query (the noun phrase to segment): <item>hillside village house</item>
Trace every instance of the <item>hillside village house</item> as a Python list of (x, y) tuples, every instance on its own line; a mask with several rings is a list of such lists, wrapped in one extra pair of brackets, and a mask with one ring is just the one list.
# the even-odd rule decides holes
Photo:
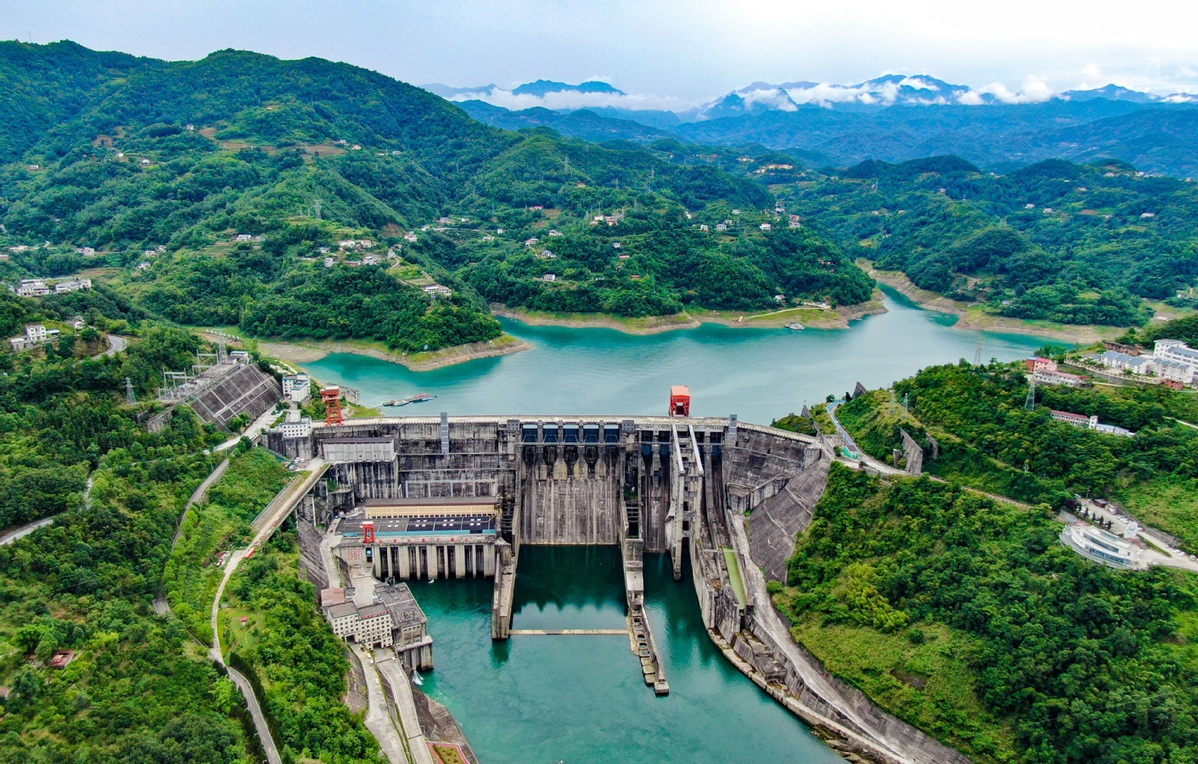
[(53, 340), (60, 334), (59, 330), (46, 328), (43, 324), (26, 324), (24, 335), (10, 338), (9, 342), (14, 352), (19, 352)]
[(1050, 359), (1035, 357), (1024, 362), (1031, 373), (1032, 380), (1037, 384), (1060, 385), (1072, 387), (1082, 387), (1088, 384), (1087, 379), (1080, 375), (1060, 371), (1057, 362)]
[(17, 296), (44, 296), (50, 294), (50, 290), (46, 283), (46, 279), (40, 278), (32, 278), (30, 279), (21, 279), (17, 287), (16, 292)]
[(85, 278), (78, 278), (76, 279), (69, 279), (56, 283), (55, 288), (55, 293), (59, 294), (92, 289), (92, 283), (91, 279)]

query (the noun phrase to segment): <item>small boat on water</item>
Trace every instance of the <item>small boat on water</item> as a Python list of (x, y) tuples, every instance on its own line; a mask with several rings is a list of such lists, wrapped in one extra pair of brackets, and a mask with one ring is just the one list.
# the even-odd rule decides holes
[(422, 393), (402, 399), (394, 399), (380, 404), (385, 407), (395, 407), (404, 406), (413, 403), (418, 403), (428, 401), (436, 398), (435, 395)]
[(786, 325), (786, 328), (793, 330), (803, 330), (804, 326), (798, 322), (793, 322)]

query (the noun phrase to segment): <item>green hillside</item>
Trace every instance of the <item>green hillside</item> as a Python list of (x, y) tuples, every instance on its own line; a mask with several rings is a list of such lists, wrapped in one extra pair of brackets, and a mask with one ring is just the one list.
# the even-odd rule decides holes
[[(250, 52), (220, 51), (200, 61), (170, 63), (96, 54), (73, 45), (48, 48), (1, 43), (11, 76), (24, 82), (42, 67), (60, 67), (59, 88), (35, 99), (14, 97), (11, 110), (51, 114), (53, 118), (0, 120), (0, 146), (11, 146), (0, 172), (0, 244), (32, 246), (6, 266), (9, 277), (102, 265), (117, 268), (112, 283), (158, 315), (187, 324), (240, 324), (243, 330), (289, 337), (372, 337), (402, 351), (493, 339), (500, 332), (483, 299), (519, 306), (636, 315), (675, 313), (685, 305), (734, 309), (769, 308), (776, 298), (854, 303), (868, 301), (873, 284), (834, 246), (819, 237), (762, 230), (773, 202), (762, 184), (709, 165), (685, 165), (629, 144), (593, 145), (540, 128), (515, 133), (485, 126), (434, 95), (367, 70), (316, 59), (285, 61)], [(720, 235), (697, 236), (699, 221), (731, 218), (735, 208), (739, 223)], [(344, 317), (327, 309), (337, 299), (358, 300)], [(421, 289), (434, 283), (453, 292), (431, 300)], [(629, 258), (614, 250), (626, 238)], [(541, 249), (524, 244), (530, 238), (544, 239)], [(617, 222), (595, 226), (597, 214)]]
[(1115, 571), (1092, 563), (1062, 546), (1057, 539), (1061, 527), (1047, 507), (1024, 509), (926, 479), (899, 478), (887, 483), (835, 464), (810, 528), (799, 536), (786, 587), (775, 584), (775, 603), (793, 619), (793, 635), (831, 670), (863, 690), (886, 709), (949, 742), (978, 763), (1092, 764), (1099, 762), (1189, 762), (1198, 743), (1192, 719), (1198, 710), (1194, 576), (1157, 567), (1144, 571)]
[(963, 301), (979, 303), (995, 315), (1079, 324), (1142, 325), (1152, 314), (1142, 300), (1166, 301), (1178, 307), (1194, 307), (1198, 272), (1198, 224), (1190, 213), (1198, 203), (1198, 189), (1190, 182), (1136, 172), (1131, 166), (1109, 160), (1081, 166), (1058, 160), (1045, 161), (1002, 176), (986, 173), (955, 157), (935, 157), (898, 164), (868, 161), (835, 175), (831, 170), (815, 173), (782, 190), (796, 210), (832, 234), (849, 251), (868, 258), (881, 270), (902, 271), (919, 287)]
[[(1181, 538), (1190, 549), (1198, 548), (1198, 432), (1182, 423), (1198, 420), (1198, 402), (1192, 394), (1157, 387), (1099, 387), (1080, 389), (1055, 386), (1038, 386), (1035, 411), (1025, 408), (1028, 387), (1023, 371), (1007, 363), (975, 367), (964, 363), (929, 368), (887, 390), (869, 391), (838, 408), (837, 416), (865, 451), (880, 459), (890, 461), (893, 448), (901, 448), (900, 427), (931, 451), (930, 435), (939, 443), (940, 457), (925, 457), (924, 472), (1029, 503), (1044, 502), (1059, 507), (1074, 494), (1120, 499), (1136, 517)], [(1134, 438), (1099, 433), (1051, 419), (1051, 409), (1098, 416), (1102, 422), (1137, 432)], [(896, 401), (908, 399), (909, 415)]]

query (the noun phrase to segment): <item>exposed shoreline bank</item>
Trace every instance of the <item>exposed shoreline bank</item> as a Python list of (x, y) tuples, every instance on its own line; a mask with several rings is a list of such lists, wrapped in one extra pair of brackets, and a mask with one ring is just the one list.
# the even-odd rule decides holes
[[(424, 372), (479, 359), (507, 355), (531, 349), (531, 344), (505, 333), (493, 340), (451, 347), (425, 353), (409, 354), (392, 351), (375, 342), (347, 340), (295, 340), (257, 339), (258, 347), (263, 356), (298, 365), (314, 362), (334, 353), (348, 353), (366, 356), (398, 364), (412, 371)], [(200, 334), (213, 341), (243, 342), (245, 338), (199, 329)]]
[(984, 313), (980, 306), (955, 301), (940, 294), (919, 288), (902, 272), (877, 270), (869, 260), (862, 260), (858, 262), (870, 277), (898, 292), (924, 309), (960, 318), (951, 328), (970, 330), (1040, 336), (1081, 345), (1090, 344), (1103, 340), (1113, 340), (1126, 330), (1116, 327), (1085, 325), (1069, 325), (997, 316)]
[(705, 310), (687, 311), (669, 316), (655, 316), (640, 318), (623, 318), (608, 314), (589, 314), (583, 313), (561, 314), (530, 311), (495, 303), (489, 307), (496, 316), (513, 320), (531, 326), (550, 326), (566, 328), (606, 328), (632, 335), (649, 335), (678, 330), (695, 329), (704, 324), (715, 324), (733, 328), (783, 328), (793, 323), (801, 324), (805, 328), (832, 329), (848, 329), (851, 323), (866, 316), (887, 313), (879, 295), (875, 294), (875, 298), (866, 303), (829, 309), (812, 306), (804, 306), (760, 313)]

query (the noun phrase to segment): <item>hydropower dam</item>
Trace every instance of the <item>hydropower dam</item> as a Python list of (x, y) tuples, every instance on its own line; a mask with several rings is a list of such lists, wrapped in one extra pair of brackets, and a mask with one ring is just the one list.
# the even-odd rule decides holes
[(623, 575), (630, 664), (635, 663), (650, 695), (670, 693), (669, 679), (660, 660), (645, 599), (645, 554), (664, 554), (674, 578), (690, 577), (708, 637), (739, 670), (841, 751), (877, 762), (967, 762), (963, 756), (873, 705), (860, 692), (828, 675), (788, 634), (788, 623), (772, 606), (764, 582), (783, 579), (796, 534), (808, 526), (835, 456), (830, 444), (814, 438), (726, 418), (585, 416), (441, 417), (380, 417), (315, 427), (304, 437), (267, 433), (268, 448), (297, 460), (320, 459), (326, 472), (296, 503), (298, 518), (320, 529), (336, 522), (341, 541), (334, 551), (341, 564), (369, 570), (378, 580), (490, 579), (491, 638), (498, 643), (511, 639), (542, 639), (551, 631), (513, 631), (511, 623), (517, 564), (522, 548), (541, 546), (606, 546), (618, 549)]

